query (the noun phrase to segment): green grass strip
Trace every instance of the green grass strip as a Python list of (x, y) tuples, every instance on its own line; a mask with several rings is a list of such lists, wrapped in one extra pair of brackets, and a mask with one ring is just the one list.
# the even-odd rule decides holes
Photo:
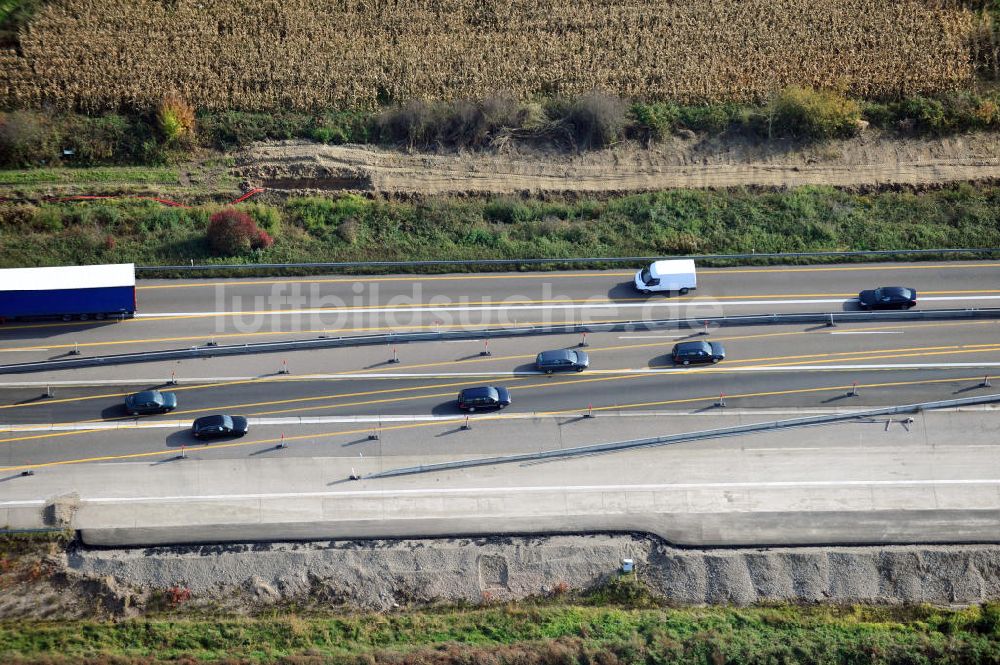
[(129, 184), (178, 184), (179, 170), (173, 167), (97, 167), (95, 168), (46, 168), (22, 170), (0, 170), (0, 185), (15, 186), (46, 184), (112, 184), (116, 183)]
[(990, 605), (954, 612), (926, 607), (908, 608), (788, 606), (766, 608), (634, 609), (551, 603), (497, 608), (417, 611), (385, 615), (295, 616), (219, 619), (208, 616), (196, 618), (160, 618), (114, 622), (7, 622), (0, 625), (0, 657), (6, 662), (25, 662), (45, 658), (45, 662), (69, 662), (82, 658), (125, 657), (153, 663), (190, 658), (200, 661), (246, 661), (268, 663), (305, 654), (324, 658), (324, 662), (403, 661), (419, 662), (444, 648), (463, 655), (464, 662), (480, 662), (483, 655), (492, 652), (499, 662), (581, 662), (602, 653), (630, 662), (817, 662), (931, 662), (935, 663), (994, 662), (1000, 657), (1000, 606)]
[(730, 190), (676, 190), (603, 199), (427, 198), (415, 201), (391, 201), (349, 196), (338, 198), (293, 198), (274, 205), (252, 203), (239, 206), (276, 240), (271, 247), (230, 256), (213, 253), (205, 237), (210, 216), (221, 209), (220, 205), (168, 208), (153, 202), (124, 199), (88, 202), (0, 205), (0, 267), (122, 262), (152, 265), (199, 263), (286, 263), (388, 260), (395, 261), (454, 259), (460, 260), (801, 252), (823, 251), (921, 249), (948, 247), (1000, 247), (1000, 186), (959, 185), (921, 192), (897, 191), (858, 193), (826, 187), (803, 187), (784, 191)]

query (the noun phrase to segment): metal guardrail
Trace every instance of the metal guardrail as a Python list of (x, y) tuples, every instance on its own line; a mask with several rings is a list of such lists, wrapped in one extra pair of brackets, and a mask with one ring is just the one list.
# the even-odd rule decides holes
[(387, 470), (366, 475), (357, 479), (376, 479), (440, 471), (510, 463), (562, 458), (590, 454), (613, 452), (753, 433), (819, 425), (880, 416), (911, 413), (927, 410), (1000, 402), (1000, 393), (983, 396), (878, 408), (855, 412), (814, 416), (693, 432), (552, 450), (547, 451), (446, 462)]
[(942, 248), (934, 249), (804, 252), (776, 253), (722, 254), (657, 256), (550, 258), (518, 259), (484, 259), (450, 260), (344, 262), (287, 263), (203, 264), (151, 266), (136, 266), (136, 272), (175, 271), (318, 269), (328, 270), (342, 270), (376, 268), (442, 267), (451, 266), (522, 266), (559, 264), (646, 263), (658, 260), (687, 259), (698, 261), (765, 259), (832, 258), (871, 257), (952, 255), (961, 254), (981, 255), (1000, 254), (1000, 248)]
[(732, 326), (813, 323), (833, 325), (839, 322), (896, 321), (955, 319), (1000, 319), (1000, 308), (957, 310), (917, 310), (878, 312), (871, 311), (707, 317), (688, 319), (632, 320), (592, 324), (570, 324), (474, 330), (455, 330), (332, 337), (235, 345), (218, 345), (90, 357), (78, 357), (23, 363), (0, 365), (0, 374), (14, 374), (185, 359), (206, 358), (303, 350), (455, 340), (470, 340), (509, 337), (606, 332), (625, 332), (684, 328), (695, 329), (704, 326)]

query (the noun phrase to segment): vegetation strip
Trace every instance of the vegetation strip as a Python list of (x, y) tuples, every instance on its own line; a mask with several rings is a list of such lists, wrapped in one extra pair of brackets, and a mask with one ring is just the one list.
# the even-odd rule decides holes
[[(670, 609), (658, 607), (631, 583), (619, 579), (587, 598), (568, 602), (556, 600), (480, 609), (459, 608), (403, 612), (385, 615), (267, 616), (246, 619), (172, 615), (119, 622), (6, 622), (0, 625), (0, 654), (7, 663), (69, 663), (84, 658), (124, 658), (125, 663), (165, 663), (188, 658), (208, 662), (303, 663), (440, 663), (457, 662), (532, 663), (878, 662), (991, 662), (1000, 657), (1000, 606), (990, 604), (958, 611), (919, 607), (792, 607)], [(188, 597), (180, 590), (164, 598), (164, 605), (178, 607)]]
[(218, 204), (168, 209), (154, 202), (125, 200), (0, 205), (0, 267), (130, 262), (149, 266), (197, 263), (297, 263), (366, 261), (373, 257), (388, 261), (566, 258), (584, 256), (633, 256), (909, 249), (1000, 247), (1000, 185), (960, 185), (924, 191), (850, 192), (827, 187), (804, 187), (785, 191), (725, 190), (676, 190), (604, 199), (524, 200), (512, 197), (473, 199), (439, 197), (403, 202), (347, 196), (338, 199), (293, 198), (276, 205), (242, 204), (217, 217), (212, 239), (207, 236), (210, 218), (223, 209)]

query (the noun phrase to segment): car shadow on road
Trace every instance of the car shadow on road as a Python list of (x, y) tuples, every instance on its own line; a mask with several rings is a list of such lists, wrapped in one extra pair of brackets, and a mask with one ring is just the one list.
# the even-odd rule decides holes
[(168, 435), (165, 440), (167, 447), (175, 448), (186, 447), (204, 447), (206, 444), (195, 438), (191, 433), (190, 429), (185, 428), (179, 431), (175, 431)]
[(101, 419), (106, 420), (115, 420), (138, 419), (138, 416), (130, 416), (127, 412), (123, 404), (117, 404), (112, 406), (106, 407), (101, 410), (100, 415)]
[(449, 400), (448, 402), (444, 402), (434, 406), (431, 410), (431, 414), (435, 416), (448, 415), (463, 415), (465, 412), (459, 409), (455, 400)]

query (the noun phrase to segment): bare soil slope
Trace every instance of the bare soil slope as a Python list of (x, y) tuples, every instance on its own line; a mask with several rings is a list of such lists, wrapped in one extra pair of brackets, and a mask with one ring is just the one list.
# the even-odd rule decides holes
[(627, 143), (609, 150), (572, 153), (550, 150), (518, 149), (495, 152), (408, 152), (356, 145), (330, 146), (299, 141), (258, 144), (238, 156), (236, 172), (247, 184), (290, 193), (317, 193), (341, 190), (405, 195), (575, 192), (588, 193), (644, 191), (661, 189), (747, 186), (780, 187), (823, 185), (846, 187), (873, 187), (899, 185), (925, 186), (956, 181), (978, 181), (1000, 178), (1000, 134), (978, 133), (941, 138), (905, 138), (869, 130), (854, 139), (801, 146), (789, 141), (759, 141), (736, 137), (699, 138), (691, 135), (649, 148)]

